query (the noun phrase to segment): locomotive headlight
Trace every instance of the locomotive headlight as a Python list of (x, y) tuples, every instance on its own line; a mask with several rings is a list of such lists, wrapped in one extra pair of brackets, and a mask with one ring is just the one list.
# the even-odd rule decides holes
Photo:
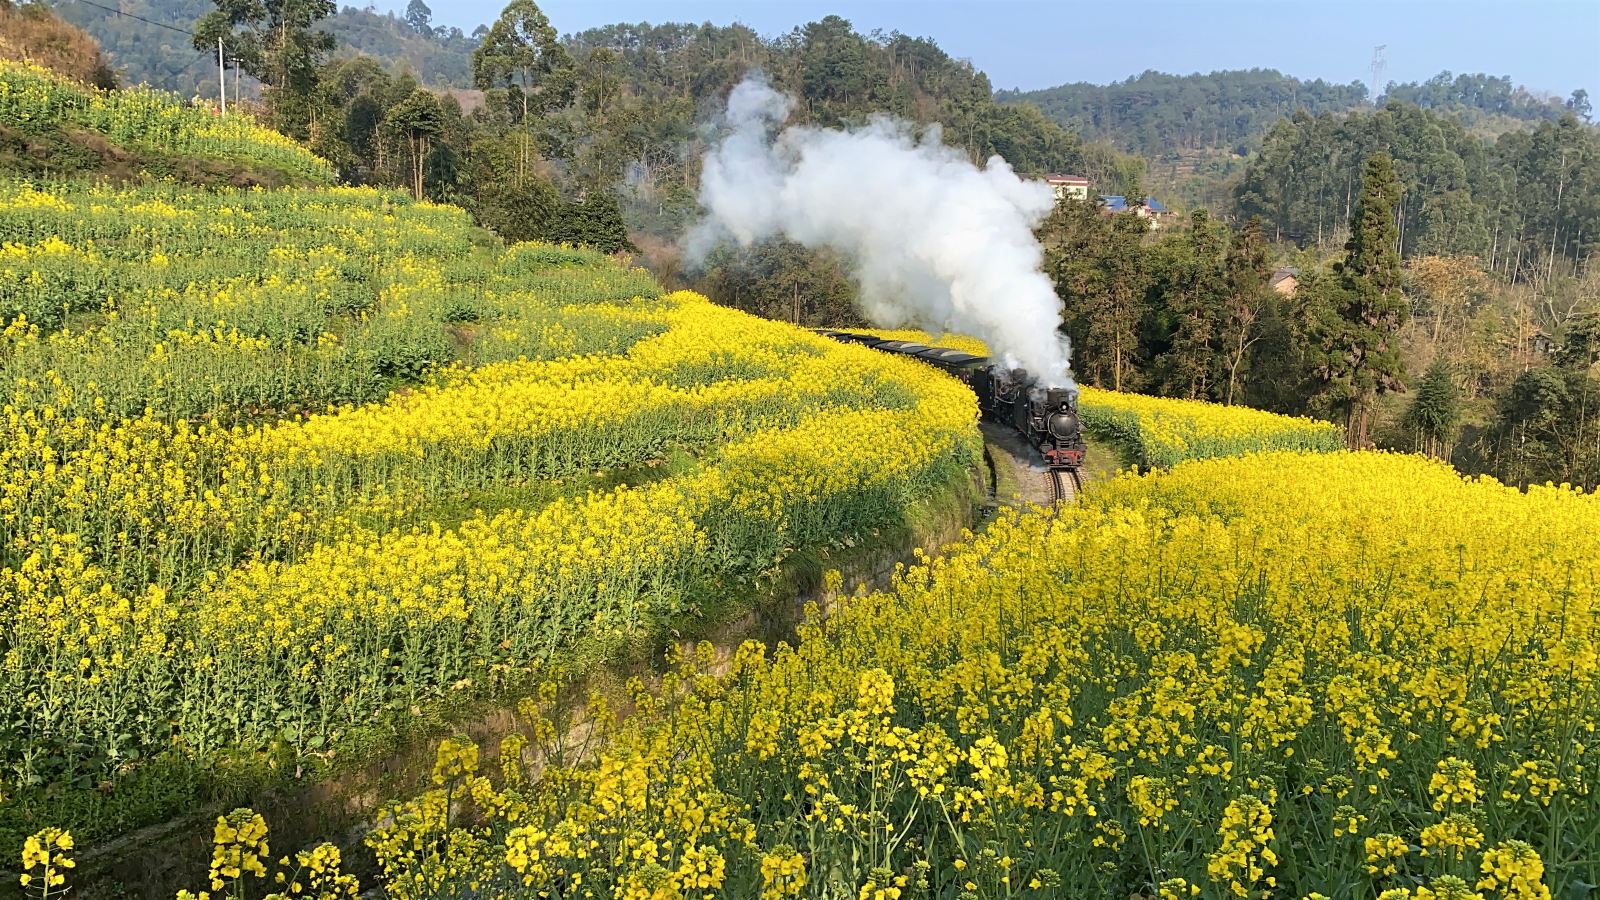
[(1048, 429), (1051, 435), (1058, 439), (1070, 439), (1075, 438), (1079, 431), (1079, 422), (1076, 413), (1069, 409), (1062, 409), (1053, 413), (1048, 420)]

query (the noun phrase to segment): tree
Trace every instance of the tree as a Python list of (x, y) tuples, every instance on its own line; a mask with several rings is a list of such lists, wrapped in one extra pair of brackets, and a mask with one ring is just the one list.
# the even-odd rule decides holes
[(810, 249), (788, 240), (773, 240), (742, 249), (729, 244), (714, 251), (707, 258), (703, 284), (708, 294), (718, 298), (718, 302), (765, 317), (813, 326), (850, 327), (864, 324), (855, 304), (856, 291), (849, 276), (847, 263), (831, 251)]
[(588, 246), (607, 253), (636, 249), (628, 237), (626, 227), (616, 197), (608, 191), (596, 190), (589, 192), (582, 201), (563, 205), (556, 214), (550, 228), (548, 239), (553, 242)]
[(424, 167), (429, 155), (431, 140), (443, 131), (443, 113), (436, 96), (424, 88), (417, 87), (406, 99), (389, 111), (385, 125), (393, 133), (406, 140), (411, 162), (411, 189), (415, 198), (421, 200), (424, 195)]
[(422, 0), (411, 0), (406, 8), (405, 19), (408, 25), (418, 33), (428, 37), (432, 35), (430, 24), (432, 12), (429, 6)]
[(554, 218), (562, 204), (559, 195), (553, 184), (545, 178), (533, 176), (519, 184), (508, 181), (490, 182), (473, 197), (471, 208), (477, 221), (509, 242), (549, 239)]
[(1437, 458), (1448, 458), (1460, 417), (1460, 393), (1455, 383), (1450, 364), (1439, 358), (1426, 371), (1415, 396), (1404, 416), (1403, 426), (1414, 435), (1417, 450)]
[(1563, 341), (1554, 358), (1557, 365), (1577, 371), (1586, 370), (1600, 360), (1600, 310), (1577, 315), (1567, 328)]
[(570, 85), (573, 63), (546, 16), (532, 0), (512, 0), (473, 52), (474, 80), (481, 89), (503, 87), (513, 94), (520, 109), (521, 140), (519, 150), (517, 177), (519, 182), (527, 176), (533, 119), (547, 108), (564, 101), (562, 95)]
[(1223, 303), (1228, 292), (1224, 268), (1225, 233), (1204, 209), (1192, 213), (1188, 233), (1157, 246), (1160, 273), (1153, 273), (1161, 300), (1160, 305), (1170, 336), (1165, 351), (1160, 354), (1157, 374), (1165, 393), (1194, 399), (1208, 398), (1221, 373), (1218, 346), (1224, 312)]
[(1586, 123), (1591, 120), (1592, 107), (1586, 90), (1580, 88), (1574, 90), (1565, 105), (1573, 114)]
[(1411, 285), (1425, 305), (1421, 308), (1432, 320), (1430, 331), (1431, 342), (1437, 351), (1442, 339), (1448, 344), (1452, 331), (1459, 333), (1469, 319), (1471, 301), (1486, 289), (1486, 278), (1475, 257), (1458, 256), (1454, 257), (1426, 256), (1412, 260), (1409, 267)]
[(1145, 161), (1129, 157), (1118, 166), (1119, 174), (1127, 210), (1133, 212), (1143, 207), (1146, 195), (1143, 176), (1145, 167)]
[(1139, 347), (1138, 330), (1146, 311), (1144, 300), (1151, 276), (1142, 244), (1147, 222), (1135, 215), (1104, 215), (1094, 202), (1070, 200), (1058, 204), (1039, 231), (1046, 248), (1046, 269), (1067, 309), (1066, 325), (1077, 351), (1074, 367), (1094, 384), (1119, 390), (1134, 372)]
[(1318, 331), (1322, 341), (1318, 371), (1327, 388), (1327, 401), (1345, 414), (1347, 439), (1352, 447), (1367, 447), (1374, 401), (1378, 395), (1403, 389), (1404, 361), (1399, 352), (1397, 336), (1409, 313), (1402, 294), (1395, 209), (1401, 193), (1390, 156), (1381, 150), (1369, 157), (1363, 172), (1360, 198), (1353, 215), (1345, 259), (1334, 267), (1339, 279), (1320, 299)]
[(1590, 490), (1600, 483), (1600, 424), (1595, 421), (1600, 409), (1600, 381), (1586, 371), (1560, 367), (1544, 367), (1524, 371), (1497, 403), (1496, 418), (1489, 440), (1494, 452), (1496, 474), (1504, 481), (1524, 485), (1548, 481), (1565, 482)]
[(194, 29), (193, 44), (198, 51), (215, 54), (220, 37), (230, 57), (237, 58), (242, 69), (268, 86), (267, 96), (274, 126), (297, 137), (306, 138), (312, 115), (311, 99), (316, 90), (320, 66), (325, 56), (336, 47), (333, 34), (313, 27), (336, 12), (334, 0), (215, 0), (217, 9), (198, 20)]
[(1242, 365), (1251, 349), (1262, 337), (1263, 331), (1259, 326), (1265, 308), (1272, 299), (1268, 285), (1269, 265), (1260, 218), (1252, 217), (1234, 237), (1229, 247), (1225, 263), (1226, 295), (1223, 301), (1223, 317), (1219, 327), (1219, 343), (1227, 363), (1226, 389), (1223, 401), (1230, 406), (1234, 403)]

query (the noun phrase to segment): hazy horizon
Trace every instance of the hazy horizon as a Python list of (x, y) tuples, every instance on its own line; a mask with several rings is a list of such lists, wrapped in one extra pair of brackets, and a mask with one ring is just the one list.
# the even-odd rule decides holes
[[(545, 0), (539, 4), (562, 35), (621, 22), (742, 22), (768, 38), (833, 13), (850, 20), (862, 33), (878, 29), (932, 38), (946, 51), (987, 73), (995, 89), (1033, 90), (1072, 82), (1113, 83), (1152, 69), (1179, 75), (1232, 69), (1271, 68), (1302, 79), (1369, 83), (1374, 46), (1386, 44), (1387, 66), (1381, 83), (1422, 81), (1444, 70), (1506, 76), (1532, 91), (1566, 97), (1574, 88), (1600, 89), (1600, 3), (1550, 0), (1517, 3), (1429, 0), (1359, 0), (1350, 3), (1217, 0), (1202, 3), (1150, 0), (1116, 3), (1045, 3), (1034, 0), (992, 0), (986, 3), (960, 3), (947, 0), (856, 0), (773, 2), (714, 0), (622, 0), (602, 4), (584, 0)], [(498, 17), (504, 0), (469, 0), (448, 4), (433, 2), (433, 22), (469, 31)], [(374, 3), (378, 10), (403, 12), (407, 0)]]

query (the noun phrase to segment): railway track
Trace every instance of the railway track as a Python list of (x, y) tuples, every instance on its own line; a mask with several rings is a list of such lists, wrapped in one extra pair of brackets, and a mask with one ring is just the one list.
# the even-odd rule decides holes
[(1081, 474), (1075, 470), (1051, 470), (1046, 475), (1049, 485), (1053, 504), (1068, 503), (1074, 503), (1082, 486)]

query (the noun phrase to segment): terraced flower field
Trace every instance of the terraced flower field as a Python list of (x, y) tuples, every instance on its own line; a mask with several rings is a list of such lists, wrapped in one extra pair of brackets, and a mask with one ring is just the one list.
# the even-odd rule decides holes
[[(24, 892), (48, 899), (70, 889), (76, 855), (109, 837), (249, 788), (311, 779), (471, 702), (520, 698), (518, 723), (486, 752), (459, 736), (440, 743), (429, 789), (389, 806), (358, 842), (274, 848), (269, 822), (247, 807), (216, 817), (204, 896), (355, 898), (349, 855), (363, 855), (387, 897), (887, 900), (1037, 897), (1580, 900), (1600, 885), (1600, 498), (1553, 485), (1521, 493), (1414, 456), (1340, 452), (1336, 427), (1257, 411), (1083, 390), (1084, 420), (1155, 470), (1096, 485), (1075, 508), (1007, 513), (979, 534), (807, 619), (790, 642), (679, 657), (664, 682), (574, 709), (551, 670), (617, 657), (760, 587), (789, 561), (890, 531), (924, 498), (967, 484), (981, 454), (971, 394), (918, 363), (722, 309), (596, 254), (542, 245), (501, 246), (454, 209), (367, 190), (202, 191), (170, 185), (123, 188), (1, 179), (0, 200), (0, 840), (19, 850)], [(160, 150), (264, 162), (325, 182), (326, 166), (278, 136), (147, 93), (95, 94), (26, 67), (0, 63), (0, 115), (18, 123), (68, 124)]]
[(334, 179), (333, 167), (280, 133), (261, 127), (247, 116), (218, 116), (211, 109), (187, 105), (176, 95), (142, 86), (123, 90), (98, 90), (74, 82), (38, 65), (6, 59), (0, 61), (0, 122), (27, 131), (68, 127), (92, 132), (126, 147), (194, 158), (264, 165), (312, 183), (331, 184)]
[[(749, 645), (726, 678), (709, 678), (696, 658), (636, 717), (610, 732), (598, 758), (528, 779), (520, 734), (499, 748), (500, 772), (479, 765), (478, 748), (456, 741), (441, 746), (435, 790), (394, 809), (371, 835), (391, 896), (802, 897), (1142, 897), (1517, 898), (1586, 896), (1600, 871), (1600, 762), (1594, 736), (1600, 672), (1600, 499), (1557, 487), (1518, 492), (1412, 456), (1276, 452), (1120, 477), (1061, 515), (1009, 515), (967, 546), (902, 573), (892, 590), (853, 600), (773, 654)], [(549, 741), (563, 728), (533, 714), (526, 733)]]
[(828, 547), (897, 522), (919, 498), (965, 479), (978, 458), (971, 399), (958, 384), (927, 380), (921, 367), (714, 306), (694, 294), (662, 295), (651, 278), (593, 254), (540, 246), (488, 247), (460, 212), (365, 190), (194, 193), (168, 187), (127, 189), (0, 183), (0, 307), (10, 311), (0, 361), (8, 394), (0, 431), (0, 609), (4, 650), (0, 764), (18, 795), (0, 813), (21, 834), (45, 822), (76, 827), (81, 838), (140, 823), (117, 803), (157, 779), (193, 779), (167, 801), (180, 809), (224, 769), (310, 771), (399, 717), (505, 691), (578, 648), (599, 659), (771, 572), (793, 553)]

